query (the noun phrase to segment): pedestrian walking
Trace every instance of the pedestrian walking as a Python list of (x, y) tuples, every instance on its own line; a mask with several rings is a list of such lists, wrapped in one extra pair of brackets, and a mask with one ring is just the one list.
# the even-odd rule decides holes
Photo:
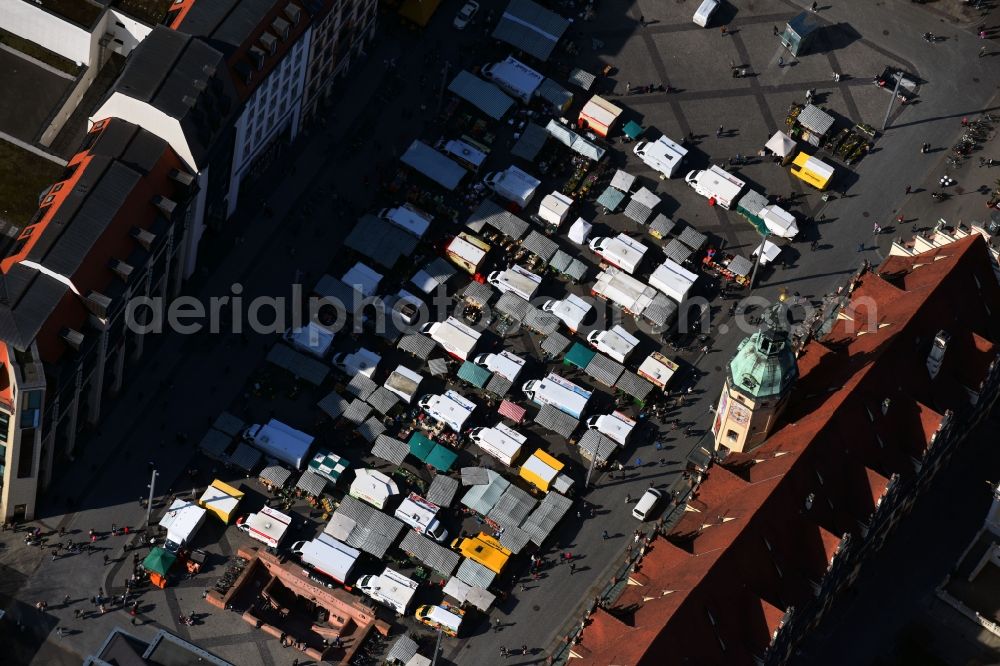
[(647, 24), (644, 15), (640, 15), (639, 20), (640, 25), (644, 28)]
[(65, 607), (69, 605), (71, 601), (71, 597), (68, 594), (64, 596), (63, 602), (63, 606)]
[(103, 557), (103, 562), (105, 566), (107, 566), (109, 562), (109, 556), (106, 554), (104, 554)]
[(626, 493), (625, 498), (625, 502), (626, 504), (630, 504), (632, 500), (632, 499), (629, 493)]
[(905, 194), (907, 195), (911, 194), (912, 189), (910, 185), (906, 185), (905, 190)]
[(603, 540), (607, 540), (610, 538), (609, 535), (608, 531), (606, 529), (602, 531), (602, 538)]
[(810, 11), (815, 12), (819, 11), (818, 10), (818, 3), (814, 1), (811, 5), (810, 7)]
[(777, 26), (773, 26), (773, 32), (774, 36), (780, 36), (780, 32)]
[(570, 575), (574, 575), (576, 568), (576, 563), (574, 562), (570, 562)]
[(77, 620), (81, 619), (82, 611), (79, 609), (75, 609), (74, 612), (74, 618)]
[(984, 57), (988, 54), (987, 52), (987, 48), (986, 46), (982, 46), (979, 52), (978, 57), (980, 58)]
[(721, 29), (721, 36), (724, 37), (726, 36), (728, 32), (726, 26), (722, 26)]
[(527, 655), (528, 653), (528, 649), (526, 644), (523, 644), (521, 648), (521, 654), (523, 655)]
[(626, 81), (625, 89), (627, 95), (630, 91), (630, 82), (628, 81)]
[(817, 240), (813, 240), (810, 244), (810, 251), (814, 251), (816, 250), (818, 246), (818, 242)]
[(864, 251), (865, 247), (863, 242), (858, 244), (857, 252), (861, 252)]
[(782, 68), (784, 66), (784, 62), (783, 57), (779, 56), (778, 60), (778, 64), (779, 68)]
[(57, 559), (58, 555), (58, 551), (56, 549), (52, 549), (51, 554), (51, 561), (53, 561), (53, 562)]
[(716, 134), (717, 138), (721, 137), (722, 134), (724, 130), (724, 126), (720, 125), (717, 130)]
[(494, 633), (498, 632), (501, 628), (501, 621), (499, 618), (495, 618), (494, 625)]
[(508, 649), (504, 646), (500, 646), (499, 651), (500, 649), (500, 655), (502, 658), (506, 658), (509, 656)]

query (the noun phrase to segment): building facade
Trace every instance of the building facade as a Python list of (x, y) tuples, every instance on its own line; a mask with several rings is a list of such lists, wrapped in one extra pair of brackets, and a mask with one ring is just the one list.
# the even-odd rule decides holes
[(34, 519), (40, 491), (50, 484), (58, 459), (71, 459), (80, 427), (98, 422), (105, 399), (121, 391), (127, 365), (142, 354), (145, 336), (127, 322), (127, 304), (136, 296), (171, 298), (179, 290), (184, 258), (187, 209), (197, 192), (194, 176), (167, 142), (139, 127), (114, 118), (95, 123), (78, 153), (70, 161), (62, 179), (52, 185), (42, 199), (38, 212), (0, 264), (4, 300), (0, 306), (0, 383), (0, 452), (3, 462), (0, 516), (4, 521)]

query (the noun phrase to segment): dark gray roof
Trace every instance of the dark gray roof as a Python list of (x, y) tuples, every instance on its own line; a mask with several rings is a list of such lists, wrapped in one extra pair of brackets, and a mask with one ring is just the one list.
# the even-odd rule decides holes
[(485, 81), (462, 69), (448, 86), (448, 90), (454, 93), (479, 109), (495, 120), (500, 120), (514, 105), (514, 101), (499, 88), (495, 84)]
[(675, 237), (665, 246), (664, 251), (666, 258), (682, 265), (693, 255), (694, 251)]
[(522, 242), (523, 247), (528, 251), (537, 256), (544, 262), (548, 262), (558, 249), (557, 243), (534, 230), (533, 229)]
[(574, 258), (567, 268), (563, 272), (575, 282), (579, 282), (583, 280), (589, 269), (588, 265), (579, 259)]
[(177, 28), (185, 33), (205, 38), (218, 48), (228, 53), (235, 50), (249, 39), (276, 3), (272, 0), (212, 0), (207, 2), (199, 0), (194, 3)]
[(379, 387), (371, 378), (364, 374), (358, 373), (352, 377), (347, 386), (347, 391), (352, 394), (363, 400), (367, 400), (372, 393)]
[[(204, 165), (206, 155), (223, 133), (231, 130), (231, 121), (239, 109), (238, 98), (222, 52), (202, 40), (161, 25), (156, 27), (131, 53), (122, 73), (111, 92), (117, 92), (147, 103), (171, 117), (179, 120), (187, 142), (199, 167)], [(196, 2), (195, 6), (213, 6), (215, 2)]]
[(318, 402), (320, 409), (334, 419), (338, 418), (345, 412), (350, 403), (334, 391), (330, 393)]
[(354, 431), (369, 443), (373, 443), (378, 436), (385, 432), (386, 427), (381, 420), (373, 416), (358, 426)]
[(406, 664), (418, 653), (419, 646), (413, 639), (405, 635), (401, 635), (393, 644), (385, 658), (386, 662), (391, 664), (395, 663)]
[(536, 332), (543, 335), (548, 335), (558, 330), (559, 325), (561, 320), (553, 314), (542, 310), (531, 305), (523, 320), (524, 325)]
[(512, 388), (512, 382), (508, 379), (497, 373), (494, 373), (484, 388), (488, 392), (498, 396), (504, 396)]
[(425, 496), (427, 500), (441, 507), (448, 507), (453, 503), (455, 495), (459, 487), (459, 482), (454, 478), (440, 474), (436, 474), (433, 479), (430, 486), (427, 491)]
[(643, 401), (649, 393), (654, 388), (653, 384), (629, 370), (625, 370), (619, 378), (616, 384), (616, 388), (631, 396)]
[(673, 319), (677, 316), (678, 308), (677, 303), (662, 293), (657, 293), (650, 304), (643, 311), (641, 316), (659, 328), (671, 324)]
[(403, 336), (396, 345), (400, 350), (411, 354), (423, 360), (427, 359), (436, 347), (435, 342), (425, 335), (415, 333)]
[(537, 96), (547, 101), (556, 109), (561, 111), (565, 107), (572, 102), (573, 96), (571, 92), (558, 83), (546, 77), (538, 87), (536, 91)]
[(386, 414), (401, 401), (400, 397), (383, 386), (379, 386), (365, 399), (375, 410), (384, 415)]
[(537, 502), (529, 493), (514, 485), (509, 485), (486, 516), (502, 527), (506, 528), (519, 526), (536, 506)]
[(492, 36), (513, 46), (543, 61), (548, 59), (559, 40), (569, 25), (569, 21), (561, 16), (529, 0), (512, 0), (502, 15)]
[(652, 209), (633, 198), (627, 202), (624, 214), (626, 217), (640, 224), (645, 224), (652, 214)]
[(596, 76), (588, 72), (578, 68), (574, 68), (569, 74), (568, 81), (586, 91), (590, 89), (590, 88), (596, 80)]
[(400, 545), (401, 550), (411, 555), (435, 571), (449, 577), (455, 570), (462, 558), (459, 554), (434, 542), (410, 529), (405, 535)]
[(401, 465), (409, 452), (408, 444), (397, 439), (388, 436), (384, 434), (379, 434), (376, 439), (372, 450), (372, 454), (395, 465)]
[(477, 282), (473, 280), (460, 291), (460, 298), (482, 305), (486, 305), (492, 298), (495, 293), (494, 288), (487, 284)]
[(506, 236), (515, 240), (522, 238), (529, 228), (529, 224), (512, 213), (504, 209), (493, 200), (486, 198), (472, 214), (465, 225), (478, 232), (486, 225), (491, 226)]
[(563, 352), (570, 344), (570, 340), (560, 333), (554, 332), (547, 336), (542, 342), (540, 346), (545, 353), (553, 357), (557, 356)]
[(606, 386), (613, 386), (624, 371), (624, 366), (601, 353), (597, 353), (592, 357), (585, 370), (586, 373), (600, 383)]
[(519, 322), (523, 320), (532, 309), (532, 307), (529, 302), (520, 296), (512, 292), (505, 292), (500, 298), (494, 306), (494, 309), (502, 314), (506, 315)]
[(365, 215), (358, 222), (344, 241), (346, 246), (360, 253), (387, 268), (393, 268), (401, 256), (409, 256), (414, 250), (418, 242), (416, 237), (391, 223), (373, 215)]
[(617, 444), (612, 440), (596, 430), (588, 428), (581, 437), (579, 443), (580, 450), (589, 452), (592, 458), (596, 451), (597, 461), (606, 461), (609, 457), (617, 448)]
[(544, 128), (534, 123), (528, 123), (521, 135), (511, 150), (512, 155), (532, 162), (544, 146), (549, 137), (548, 131)]
[(550, 405), (543, 405), (534, 419), (535, 423), (545, 428), (561, 435), (565, 438), (569, 438), (579, 425), (579, 421), (571, 416), (561, 411)]
[(535, 509), (527, 518), (521, 526), (521, 529), (527, 532), (534, 543), (539, 546), (551, 532), (559, 521), (572, 506), (572, 500), (559, 493), (549, 491)]
[(372, 407), (359, 398), (352, 402), (344, 413), (343, 417), (355, 424), (360, 424), (368, 418), (372, 411)]
[(502, 546), (516, 554), (521, 552), (531, 540), (530, 535), (519, 527), (510, 527), (506, 527), (498, 539)]
[(6, 291), (7, 304), (0, 306), (0, 339), (17, 349), (23, 351), (29, 348), (40, 330), (58, 304), (69, 291), (69, 287), (64, 283), (33, 269), (16, 263), (2, 278), (2, 290)]
[(469, 585), (485, 589), (491, 585), (497, 574), (485, 566), (467, 558), (462, 560), (454, 577)]
[(707, 244), (708, 240), (706, 234), (698, 231), (691, 226), (687, 226), (679, 233), (677, 239), (695, 251), (701, 250)]
[(389, 515), (364, 502), (347, 495), (342, 500), (334, 515), (344, 516), (354, 521), (355, 525), (348, 535), (347, 541), (348, 545), (370, 554), (377, 558), (381, 559), (396, 540), (399, 534), (404, 528), (404, 524), (396, 518)]
[(677, 224), (672, 220), (660, 212), (654, 217), (647, 230), (651, 234), (656, 234), (661, 238), (663, 238), (670, 234)]

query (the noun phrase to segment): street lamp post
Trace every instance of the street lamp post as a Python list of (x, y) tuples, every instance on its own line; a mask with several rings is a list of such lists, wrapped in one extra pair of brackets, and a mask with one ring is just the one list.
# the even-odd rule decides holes
[(899, 71), (895, 87), (894, 87), (883, 122), (882, 127), (883, 132), (886, 130), (890, 115), (897, 97), (903, 76), (902, 71)]
[(151, 477), (149, 485), (149, 496), (147, 502), (147, 511), (145, 525), (147, 529), (150, 525), (151, 515), (151, 511), (155, 490), (155, 483), (158, 473), (154, 468), (151, 473)]
[(755, 283), (755, 278), (765, 250), (765, 244), (770, 234), (765, 232), (763, 235), (763, 239), (759, 247), (753, 269), (750, 279), (749, 284), (748, 296), (752, 294)]

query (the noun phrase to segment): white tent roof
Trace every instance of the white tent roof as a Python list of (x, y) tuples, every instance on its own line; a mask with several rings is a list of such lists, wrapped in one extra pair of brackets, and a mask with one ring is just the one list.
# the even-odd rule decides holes
[(778, 131), (771, 137), (765, 145), (766, 149), (785, 158), (792, 153), (796, 147), (796, 142), (785, 133)]
[(577, 218), (577, 219), (570, 228), (568, 232), (569, 239), (575, 243), (580, 244), (585, 244), (593, 225), (582, 218)]
[(781, 251), (781, 247), (769, 241), (765, 240), (753, 251), (753, 256), (756, 256), (761, 250), (763, 247), (763, 254), (761, 258), (761, 264), (765, 265), (775, 260)]
[(344, 283), (351, 286), (355, 286), (361, 291), (364, 296), (370, 296), (376, 293), (379, 283), (384, 276), (361, 262), (357, 262), (354, 266), (345, 273), (342, 279)]
[(775, 205), (769, 205), (764, 208), (761, 213), (761, 217), (770, 232), (775, 235), (785, 238), (792, 238), (798, 234), (799, 230), (794, 216), (790, 213)]

